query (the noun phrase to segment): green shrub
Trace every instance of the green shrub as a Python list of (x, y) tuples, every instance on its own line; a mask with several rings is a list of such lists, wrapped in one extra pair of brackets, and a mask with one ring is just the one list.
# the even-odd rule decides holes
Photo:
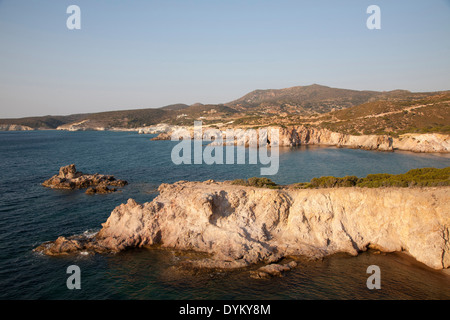
[(236, 179), (232, 181), (231, 180), (231, 184), (236, 185), (241, 185), (245, 186), (247, 185), (247, 181), (243, 179)]
[(370, 174), (363, 178), (359, 178), (355, 176), (348, 176), (341, 178), (340, 177), (326, 176), (318, 178), (314, 178), (308, 183), (298, 183), (294, 185), (294, 187), (301, 188), (323, 188), (346, 187), (355, 187), (353, 186), (370, 188), (389, 187), (413, 187), (436, 186), (450, 186), (450, 167), (441, 169), (433, 168), (427, 168), (413, 169), (403, 174), (394, 175), (392, 174)]
[(247, 180), (241, 179), (237, 179), (232, 181), (231, 184), (236, 185), (250, 186), (254, 187), (265, 188), (277, 188), (279, 187), (276, 183), (269, 179), (264, 177), (258, 178), (260, 177), (252, 177)]
[(256, 177), (253, 177), (248, 179), (248, 184), (249, 186), (260, 187), (274, 187), (277, 185), (273, 181), (269, 179), (264, 177), (260, 178)]
[(331, 176), (326, 176), (318, 178), (313, 178), (310, 182), (310, 186), (316, 188), (323, 188), (344, 187), (349, 187), (356, 186), (359, 180), (359, 178), (355, 176), (346, 176), (342, 178), (339, 177), (339, 178)]

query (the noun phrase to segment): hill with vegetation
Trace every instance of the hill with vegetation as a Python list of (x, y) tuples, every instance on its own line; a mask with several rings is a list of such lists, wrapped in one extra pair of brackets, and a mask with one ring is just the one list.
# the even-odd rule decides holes
[(392, 136), (397, 136), (404, 133), (432, 133), (437, 132), (450, 134), (450, 91), (433, 95), (425, 98), (388, 101), (381, 101), (371, 102), (350, 108), (329, 113), (319, 118), (320, 126), (333, 131), (357, 135), (362, 134), (388, 134)]
[(240, 110), (244, 110), (253, 109), (261, 112), (272, 113), (286, 112), (292, 114), (311, 115), (320, 114), (343, 109), (363, 104), (369, 102), (381, 100), (404, 99), (429, 96), (429, 93), (414, 93), (404, 90), (397, 90), (385, 92), (373, 91), (363, 91), (335, 88), (315, 84), (307, 86), (299, 86), (282, 89), (256, 90), (238, 99), (227, 104), (227, 105)]
[(0, 125), (21, 125), (30, 127), (36, 129), (55, 129), (59, 127), (69, 127), (70, 125), (88, 121), (90, 128), (120, 128), (131, 129), (154, 125), (161, 123), (166, 123), (174, 125), (193, 125), (193, 120), (202, 120), (206, 123), (219, 121), (233, 116), (237, 111), (229, 107), (222, 105), (201, 105), (197, 104), (191, 106), (180, 104), (158, 108), (154, 108), (101, 112), (88, 114), (80, 114), (64, 116), (53, 116), (31, 117), (12, 119), (0, 119)]
[(450, 91), (413, 93), (405, 90), (398, 90), (382, 92), (376, 91), (363, 91), (333, 88), (316, 84), (275, 90), (256, 90), (234, 101), (224, 104), (205, 104), (198, 103), (190, 105), (180, 103), (157, 108), (125, 110), (63, 116), (53, 116), (31, 117), (16, 119), (0, 119), (0, 125), (21, 125), (37, 129), (69, 128), (73, 125), (83, 124), (85, 129), (108, 128), (132, 129), (164, 123), (172, 125), (181, 125), (192, 126), (195, 120), (201, 120), (205, 125), (248, 127), (258, 127), (270, 125), (288, 126), (295, 125), (316, 126), (338, 132), (357, 135), (362, 134), (385, 134), (396, 135), (408, 132), (424, 133), (429, 132), (450, 133)]

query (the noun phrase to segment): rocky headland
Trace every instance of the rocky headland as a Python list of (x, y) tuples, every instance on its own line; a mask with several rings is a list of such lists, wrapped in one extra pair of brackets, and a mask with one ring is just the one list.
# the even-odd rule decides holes
[(105, 175), (96, 173), (94, 174), (87, 174), (77, 171), (75, 165), (71, 164), (60, 168), (58, 174), (43, 182), (42, 185), (53, 189), (89, 189), (85, 192), (88, 194), (103, 193), (108, 193), (117, 191), (117, 188), (109, 188), (109, 186), (120, 187), (127, 185), (127, 181), (117, 179), (111, 175)]
[(29, 131), (34, 130), (34, 129), (28, 126), (23, 125), (11, 124), (0, 124), (0, 131)]
[(55, 241), (44, 243), (34, 250), (49, 255), (56, 255), (85, 252), (105, 253), (146, 246), (156, 246), (179, 250), (189, 250), (206, 253), (209, 257), (188, 261), (189, 265), (202, 268), (238, 268), (260, 263), (268, 264), (268, 268), (256, 272), (253, 277), (264, 277), (264, 274), (278, 273), (293, 268), (293, 264), (274, 264), (287, 257), (304, 256), (314, 259), (341, 252), (355, 255), (370, 248), (385, 252), (404, 251), (431, 268), (444, 269), (450, 267), (450, 215), (447, 207), (450, 202), (450, 187), (398, 188), (359, 188), (297, 189), (289, 187), (278, 189), (260, 188), (235, 185), (228, 182), (215, 182), (211, 180), (204, 182), (190, 182), (182, 181), (172, 184), (162, 184), (159, 188), (160, 193), (153, 201), (140, 204), (131, 199), (115, 208), (98, 233), (88, 238), (82, 236), (60, 237)]

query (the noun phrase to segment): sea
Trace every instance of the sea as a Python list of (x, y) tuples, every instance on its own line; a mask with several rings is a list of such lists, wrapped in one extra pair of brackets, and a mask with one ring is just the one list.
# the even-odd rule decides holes
[[(265, 280), (249, 278), (250, 268), (230, 271), (210, 270), (189, 270), (176, 267), (180, 257), (187, 253), (155, 248), (134, 249), (115, 254), (73, 255), (54, 257), (45, 256), (32, 251), (40, 244), (58, 237), (96, 233), (114, 208), (132, 198), (141, 203), (151, 201), (158, 195), (157, 187), (162, 183), (172, 183), (180, 180), (203, 181), (211, 179), (220, 181), (259, 176), (262, 165), (254, 164), (188, 164), (174, 165), (170, 154), (177, 142), (149, 140), (154, 136), (128, 132), (92, 131), (81, 132), (49, 131), (0, 132), (0, 300), (7, 300), (222, 300), (331, 300), (450, 299), (450, 272), (430, 269), (405, 253), (383, 253), (368, 251), (355, 257), (344, 254), (338, 254), (314, 261), (299, 257), (298, 267), (280, 277)], [(280, 185), (309, 181), (312, 177), (354, 175), (362, 177), (372, 173), (403, 173), (413, 168), (450, 166), (450, 156), (443, 154), (420, 154), (408, 152), (385, 152), (313, 146), (280, 149), (278, 174), (268, 177)], [(40, 183), (58, 173), (59, 167), (75, 163), (77, 170), (87, 173), (113, 174), (116, 178), (127, 180), (129, 184), (116, 193), (101, 195), (86, 195), (83, 190), (54, 190), (43, 187)], [(73, 265), (80, 267), (81, 290), (70, 290), (67, 285), (68, 267)], [(367, 270), (370, 265), (379, 266), (381, 289), (369, 289), (366, 282), (371, 275)]]

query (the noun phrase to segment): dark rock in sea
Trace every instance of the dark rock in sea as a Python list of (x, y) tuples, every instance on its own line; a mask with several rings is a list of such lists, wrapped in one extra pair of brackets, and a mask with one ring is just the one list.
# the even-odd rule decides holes
[(291, 263), (283, 264), (277, 264), (275, 263), (264, 266), (255, 271), (250, 272), (250, 277), (254, 278), (255, 279), (268, 279), (275, 276), (282, 276), (283, 273), (292, 269), (296, 267), (297, 265), (298, 264), (294, 261), (289, 262)]
[(71, 164), (60, 168), (58, 176), (57, 174), (42, 183), (43, 186), (55, 189), (83, 189), (92, 187), (93, 190), (90, 190), (89, 193), (107, 193), (116, 191), (116, 188), (110, 189), (106, 186), (122, 187), (128, 184), (128, 182), (124, 180), (120, 180), (111, 175), (104, 175), (96, 173), (94, 174), (86, 174), (77, 171), (75, 165)]
[(102, 185), (95, 187), (89, 187), (86, 191), (85, 193), (88, 194), (104, 194), (116, 192), (118, 190), (115, 188), (111, 188), (111, 189), (106, 186)]

